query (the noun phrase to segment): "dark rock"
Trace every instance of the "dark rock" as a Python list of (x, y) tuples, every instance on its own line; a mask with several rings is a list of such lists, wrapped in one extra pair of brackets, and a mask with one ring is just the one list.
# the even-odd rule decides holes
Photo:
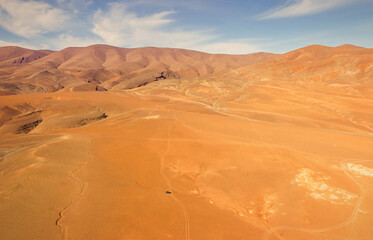
[(82, 119), (77, 123), (81, 126), (83, 126), (91, 122), (98, 121), (104, 119), (105, 119), (109, 116), (104, 113), (100, 115), (101, 116), (90, 118), (86, 118)]
[(19, 128), (18, 129), (16, 133), (19, 134), (26, 133), (26, 134), (28, 133), (39, 125), (42, 121), (42, 119), (38, 119), (38, 120), (28, 123), (24, 125)]
[(96, 86), (95, 90), (98, 91), (107, 91), (107, 89), (101, 86)]
[(144, 86), (148, 84), (148, 82), (143, 82), (145, 83), (141, 83), (141, 84), (137, 86), (140, 87)]

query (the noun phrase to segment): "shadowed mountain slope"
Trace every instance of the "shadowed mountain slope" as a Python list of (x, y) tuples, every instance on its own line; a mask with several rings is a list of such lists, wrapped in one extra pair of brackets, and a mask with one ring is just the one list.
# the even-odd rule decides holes
[(11, 47), (0, 47), (0, 66), (6, 66), (12, 64), (25, 64), (37, 60), (50, 54), (54, 52), (55, 51), (45, 50), (32, 50), (14, 46), (9, 46)]
[(270, 58), (275, 55), (268, 53), (258, 53), (242, 55), (209, 54), (190, 50), (152, 47), (129, 49), (103, 45), (94, 45), (87, 47), (75, 47), (67, 48), (31, 62), (27, 62), (23, 65), (6, 73), (2, 74), (0, 87), (4, 94), (12, 94), (55, 91), (64, 88), (74, 91), (113, 90), (122, 90), (142, 86), (151, 82), (167, 78), (191, 78), (203, 76), (233, 68), (245, 66)]

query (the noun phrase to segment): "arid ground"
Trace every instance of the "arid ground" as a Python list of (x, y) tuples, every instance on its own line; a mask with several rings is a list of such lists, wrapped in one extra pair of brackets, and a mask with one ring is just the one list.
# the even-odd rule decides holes
[(0, 48), (0, 190), (0, 240), (13, 240), (66, 239), (71, 240), (97, 239), (154, 240), (174, 239), (191, 240), (219, 239), (230, 240), (371, 240), (373, 234), (373, 50), (349, 45), (337, 47), (311, 46), (280, 55), (262, 53), (251, 55), (214, 55), (185, 50), (148, 48), (138, 49), (122, 49), (101, 45), (85, 48), (69, 48), (58, 52), (30, 50), (12, 47)]

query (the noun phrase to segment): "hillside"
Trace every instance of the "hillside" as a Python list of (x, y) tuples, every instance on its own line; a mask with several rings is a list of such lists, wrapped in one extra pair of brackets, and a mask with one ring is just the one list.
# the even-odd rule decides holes
[[(152, 47), (129, 49), (103, 45), (95, 45), (87, 47), (81, 47), (67, 48), (57, 52), (48, 52), (49, 54), (32, 61), (28, 60), (21, 65), (12, 66), (2, 72), (0, 79), (0, 88), (3, 94), (13, 94), (56, 91), (65, 88), (73, 91), (120, 90), (143, 86), (151, 82), (167, 78), (191, 78), (205, 76), (228, 69), (246, 66), (269, 58), (275, 55), (268, 53), (260, 53), (241, 55), (209, 54), (190, 50)], [(4, 52), (0, 59), (6, 59), (8, 63), (19, 60), (25, 53), (19, 53), (16, 59), (7, 57), (11, 47), (1, 48), (0, 54)], [(32, 50), (23, 50), (31, 56), (25, 59), (34, 59), (36, 55), (32, 55)]]
[(266, 80), (273, 79), (286, 81), (290, 80), (309, 82), (327, 82), (340, 81), (351, 82), (371, 81), (373, 76), (373, 49), (369, 48), (364, 48), (351, 45), (344, 45), (337, 47), (328, 47), (317, 45), (310, 46), (279, 55), (264, 62), (249, 66), (245, 66), (237, 70), (237, 75), (242, 77), (261, 80)]
[(4, 58), (4, 63), (13, 66), (9, 74), (0, 74), (3, 94), (0, 98), (0, 240), (61, 240), (109, 239), (118, 240), (204, 240), (208, 239), (229, 240), (311, 240), (340, 239), (369, 240), (373, 234), (372, 224), (373, 212), (373, 111), (372, 50), (348, 45), (338, 47), (310, 46), (280, 55), (258, 54), (236, 56), (207, 54), (188, 50), (150, 48), (126, 49), (97, 45), (84, 48), (68, 48), (25, 63), (11, 63), (15, 59), (36, 53), (24, 50)]

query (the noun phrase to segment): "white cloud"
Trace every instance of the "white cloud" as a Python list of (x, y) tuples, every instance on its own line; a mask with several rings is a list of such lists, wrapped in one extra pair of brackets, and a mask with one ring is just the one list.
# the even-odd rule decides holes
[[(189, 42), (193, 39), (187, 34), (198, 35), (198, 32), (188, 32), (177, 30), (166, 31), (165, 28), (168, 24), (174, 21), (168, 17), (176, 12), (170, 11), (165, 11), (151, 15), (140, 17), (135, 13), (128, 11), (126, 3), (111, 3), (109, 6), (109, 10), (105, 12), (99, 9), (94, 15), (93, 26), (92, 32), (102, 38), (106, 43), (114, 45), (134, 47), (150, 45), (159, 45), (168, 46), (177, 44), (182, 39)], [(200, 41), (195, 39), (194, 38), (192, 42)]]
[(0, 0), (0, 26), (17, 35), (27, 38), (31, 38), (45, 33), (58, 31), (65, 27), (68, 19), (69, 19), (69, 15), (61, 9), (53, 7), (47, 3), (35, 1), (13, 0)]
[(48, 46), (43, 44), (35, 44), (27, 42), (22, 41), (18, 42), (12, 42), (14, 41), (8, 42), (10, 41), (4, 41), (0, 40), (0, 47), (7, 46), (16, 46), (25, 48), (30, 49), (48, 49)]
[(257, 19), (270, 19), (283, 18), (310, 15), (318, 13), (336, 8), (359, 1), (359, 0), (351, 1), (353, 0), (289, 0), (283, 4), (264, 13), (259, 15)]
[(92, 32), (101, 38), (107, 44), (125, 47), (138, 47), (147, 46), (168, 47), (192, 49), (214, 53), (245, 53), (257, 51), (260, 49), (249, 43), (242, 40), (233, 40), (225, 42), (220, 42), (213, 41), (218, 37), (211, 30), (197, 31), (185, 30), (179, 27), (169, 27), (175, 21), (170, 17), (177, 13), (173, 11), (166, 11), (146, 16), (140, 16), (128, 10), (128, 6), (123, 3), (111, 3), (108, 10), (104, 11), (99, 8), (94, 15)]
[(83, 38), (72, 36), (73, 35), (63, 33), (55, 37), (46, 39), (42, 41), (34, 41), (36, 40), (30, 41), (31, 40), (25, 41), (6, 41), (0, 40), (0, 47), (5, 46), (17, 46), (30, 49), (47, 49), (60, 50), (67, 47), (84, 47), (100, 43), (104, 43), (100, 39), (96, 38)]
[(66, 9), (76, 14), (87, 8), (89, 6), (93, 4), (93, 0), (57, 0), (57, 2), (58, 6), (62, 9)]
[(15, 45), (35, 49), (48, 49), (58, 50), (68, 47), (81, 47), (100, 43), (123, 47), (142, 47), (149, 46), (191, 49), (206, 52), (215, 53), (239, 54), (262, 51), (255, 43), (259, 41), (251, 39), (235, 39), (221, 40), (221, 36), (214, 33), (213, 29), (204, 29), (191, 30), (178, 26), (176, 19), (176, 11), (162, 11), (154, 14), (140, 15), (130, 9), (133, 4), (120, 2), (108, 4), (104, 10), (98, 9), (91, 16), (85, 13), (81, 14), (74, 11), (81, 12), (85, 8), (73, 7), (91, 3), (91, 1), (79, 0), (56, 0), (56, 6), (34, 0), (0, 0), (0, 26), (11, 32), (27, 39), (17, 38), (12, 42), (0, 41), (0, 45)]

